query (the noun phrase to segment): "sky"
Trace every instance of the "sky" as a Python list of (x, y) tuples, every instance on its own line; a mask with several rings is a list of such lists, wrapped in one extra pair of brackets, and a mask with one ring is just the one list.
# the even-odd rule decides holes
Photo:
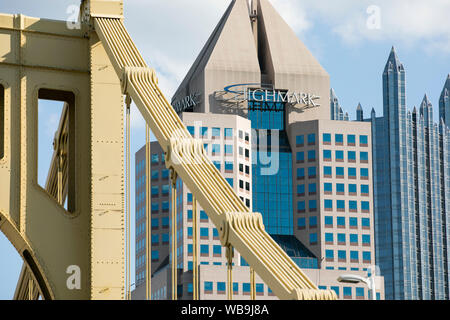
[[(330, 75), (330, 80), (342, 107), (354, 120), (356, 107), (360, 102), (367, 117), (373, 107), (378, 116), (382, 116), (382, 73), (391, 48), (395, 46), (398, 55), (406, 70), (407, 84), (407, 105), (409, 109), (419, 105), (426, 93), (434, 106), (435, 122), (438, 114), (438, 100), (446, 78), (450, 71), (450, 0), (338, 0), (270, 0), (275, 7)], [(170, 99), (228, 6), (231, 0), (125, 0), (125, 24), (148, 65), (156, 69), (162, 91)], [(0, 0), (0, 12), (11, 14), (21, 13), (30, 16), (68, 21), (79, 4), (79, 0)], [(59, 119), (60, 106), (41, 100), (39, 131), (40, 150), (39, 159), (39, 179), (44, 182), (52, 152), (51, 144)], [(11, 299), (21, 267), (21, 259), (10, 244), (0, 232), (0, 299)], [(131, 138), (131, 194), (134, 198), (134, 153), (145, 144), (145, 123), (134, 105), (131, 114), (132, 133)], [(131, 255), (132, 283), (134, 283), (134, 259)], [(132, 214), (130, 221), (134, 221), (134, 200), (131, 204)], [(134, 225), (132, 227), (131, 239), (134, 239)], [(134, 251), (134, 241), (132, 240), (132, 254)]]

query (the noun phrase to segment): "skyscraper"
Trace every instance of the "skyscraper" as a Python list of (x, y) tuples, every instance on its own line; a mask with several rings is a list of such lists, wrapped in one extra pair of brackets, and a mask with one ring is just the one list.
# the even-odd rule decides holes
[[(367, 277), (368, 268), (375, 264), (371, 140), (371, 123), (357, 122), (350, 126), (347, 122), (330, 120), (330, 96), (329, 75), (267, 0), (253, 0), (250, 9), (246, 0), (233, 0), (211, 36), (172, 98), (172, 104), (194, 138), (202, 140), (206, 153), (245, 203), (252, 211), (261, 213), (265, 227), (271, 236), (320, 288), (334, 289), (340, 299), (369, 299), (369, 292), (363, 284), (343, 284), (337, 282), (338, 275), (349, 272)], [(177, 181), (177, 258), (179, 298), (192, 299), (192, 271), (197, 267), (200, 275), (200, 299), (220, 299), (225, 297), (227, 263), (217, 230), (203, 210), (199, 207), (199, 265), (193, 265), (193, 197), (182, 181)], [(156, 255), (152, 291), (157, 298), (168, 298), (169, 293), (171, 254), (155, 245)], [(233, 299), (245, 299), (250, 294), (249, 265), (236, 251), (233, 261)], [(263, 299), (274, 299), (273, 294), (268, 286), (257, 277), (256, 282), (256, 295)], [(383, 278), (377, 276), (377, 297), (384, 298)], [(151, 198), (156, 203), (165, 200), (160, 192), (159, 197)], [(157, 220), (166, 217), (156, 210), (154, 215)], [(348, 118), (341, 110), (341, 120)], [(165, 226), (155, 220), (155, 226)], [(160, 256), (164, 251), (169, 257)], [(153, 228), (156, 235), (161, 232)]]
[(371, 113), (374, 164), (373, 169), (374, 177), (376, 253), (376, 260), (386, 281), (386, 299), (448, 299), (448, 260), (449, 256), (448, 247), (449, 216), (448, 205), (448, 182), (450, 178), (448, 170), (448, 129), (441, 128), (433, 122), (433, 107), (426, 94), (417, 112), (416, 108), (411, 112), (406, 110), (406, 75), (404, 66), (400, 61), (394, 48), (392, 48), (383, 74), (383, 117), (377, 118), (375, 112)]
[(446, 81), (440, 97), (439, 104), (439, 118), (443, 120), (447, 127), (450, 127), (450, 74), (449, 74)]

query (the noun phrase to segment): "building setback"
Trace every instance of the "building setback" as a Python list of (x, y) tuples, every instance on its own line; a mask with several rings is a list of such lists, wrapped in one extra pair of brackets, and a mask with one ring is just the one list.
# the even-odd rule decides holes
[[(406, 75), (404, 66), (400, 61), (394, 48), (392, 48), (383, 75), (383, 117), (377, 117), (373, 109), (369, 120), (372, 124), (373, 148), (373, 164), (376, 248), (376, 261), (385, 279), (386, 299), (449, 299), (449, 241), (450, 213), (449, 130), (442, 119), (438, 126), (433, 120), (433, 107), (426, 94), (418, 110), (414, 107), (413, 112), (406, 110)], [(440, 115), (443, 120), (448, 112), (448, 90), (450, 82), (447, 78), (440, 102)]]
[[(340, 299), (369, 299), (369, 291), (364, 284), (345, 284), (337, 282), (338, 276), (345, 272), (367, 277), (367, 272), (375, 263), (371, 136), (371, 123), (330, 120), (330, 94), (329, 75), (267, 0), (253, 0), (250, 7), (246, 0), (233, 0), (171, 100), (193, 137), (202, 140), (207, 154), (248, 208), (262, 214), (265, 227), (272, 237), (321, 289), (334, 289)], [(200, 299), (226, 299), (226, 258), (215, 227), (199, 207), (199, 266), (192, 266), (192, 195), (179, 179), (177, 183), (177, 249), (179, 299), (192, 299), (192, 269), (198, 267)], [(162, 241), (154, 236), (156, 244), (152, 247), (152, 298), (167, 299), (171, 296), (171, 257), (166, 243), (161, 247)], [(248, 299), (250, 295), (250, 269), (246, 261), (235, 251), (233, 262), (233, 299)], [(145, 286), (145, 257), (139, 253), (136, 258), (142, 260), (136, 272), (139, 280), (133, 298), (142, 298)], [(165, 196), (159, 190), (158, 197), (152, 197), (152, 202), (161, 204), (157, 211), (152, 203), (152, 218), (159, 219), (154, 225), (163, 228), (166, 224), (161, 221), (170, 215), (160, 210)], [(276, 299), (270, 289), (260, 278), (256, 276), (256, 295), (258, 299)], [(161, 169), (153, 160), (159, 149), (152, 144), (152, 188), (167, 182), (153, 179)], [(384, 299), (384, 279), (377, 275), (377, 298)], [(152, 221), (152, 232), (164, 236), (165, 230), (154, 230)], [(137, 228), (145, 230), (137, 225), (146, 221), (136, 220)]]

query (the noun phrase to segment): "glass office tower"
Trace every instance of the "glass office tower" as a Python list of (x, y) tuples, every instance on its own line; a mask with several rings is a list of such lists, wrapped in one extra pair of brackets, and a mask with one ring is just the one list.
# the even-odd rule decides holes
[(383, 74), (383, 117), (377, 118), (373, 110), (371, 116), (373, 137), (374, 175), (376, 253), (377, 262), (386, 281), (386, 299), (448, 299), (448, 242), (447, 237), (449, 225), (448, 196), (448, 182), (450, 178), (448, 170), (448, 129), (441, 128), (433, 122), (433, 106), (426, 95), (417, 111), (416, 107), (412, 112), (406, 110), (406, 76), (404, 68), (393, 47)]
[(252, 171), (253, 173), (252, 179), (253, 191), (253, 210), (262, 214), (264, 223), (267, 229), (270, 234), (288, 235), (293, 235), (292, 180), (292, 153), (285, 128), (285, 102), (281, 102), (279, 97), (270, 100), (260, 99), (265, 101), (263, 102), (249, 100), (248, 118), (251, 122), (253, 132), (254, 130), (252, 147), (253, 157)]

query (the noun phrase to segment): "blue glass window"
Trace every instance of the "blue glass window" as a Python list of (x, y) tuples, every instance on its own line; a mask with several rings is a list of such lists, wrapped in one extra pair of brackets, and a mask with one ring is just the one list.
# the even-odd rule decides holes
[(308, 153), (308, 161), (313, 162), (311, 161), (315, 161), (316, 157), (316, 154), (315, 150), (309, 150)]
[(207, 228), (200, 228), (200, 237), (204, 237), (208, 238), (209, 236), (209, 229)]
[(158, 228), (159, 226), (159, 219), (157, 218), (152, 218), (151, 220), (151, 224), (152, 228)]
[(343, 200), (337, 200), (337, 207), (338, 211), (339, 209), (341, 210), (345, 210), (345, 201)]
[(339, 287), (337, 286), (333, 286), (329, 288), (334, 291), (335, 291), (336, 294), (339, 298)]
[(344, 161), (344, 152), (340, 150), (336, 150), (335, 153), (336, 161)]
[(209, 218), (205, 211), (204, 210), (200, 210), (200, 220), (208, 220)]
[(338, 250), (338, 259), (343, 260), (347, 259), (346, 258), (346, 251), (344, 250)]
[(371, 241), (370, 240), (370, 235), (362, 235), (362, 243), (366, 245), (370, 245)]
[(329, 243), (333, 243), (334, 239), (333, 238), (333, 233), (325, 233), (325, 241)]
[(193, 199), (193, 197), (192, 193), (187, 193), (187, 201), (188, 203), (192, 203)]
[(370, 203), (367, 201), (362, 201), (361, 204), (361, 210), (364, 211), (370, 211)]
[(168, 195), (169, 193), (169, 185), (162, 185), (161, 188), (162, 195)]
[(155, 164), (159, 163), (159, 154), (152, 154), (151, 157), (151, 163)]
[(221, 162), (219, 161), (213, 161), (213, 163), (218, 170), (222, 169), (221, 168)]
[(369, 176), (369, 172), (367, 168), (361, 168), (360, 170), (361, 178), (368, 178)]
[(234, 167), (233, 162), (225, 162), (225, 171), (229, 172), (233, 172)]
[(317, 204), (316, 200), (309, 200), (308, 204), (309, 206), (309, 210), (312, 211), (316, 210), (317, 208)]
[(255, 289), (256, 293), (263, 293), (264, 291), (264, 285), (260, 283), (256, 283), (258, 284), (255, 284)]
[(324, 191), (328, 193), (332, 193), (332, 188), (333, 190), (332, 186), (332, 183), (324, 183)]
[(300, 211), (304, 211), (305, 209), (305, 201), (299, 201), (297, 202), (298, 210)]
[(232, 155), (233, 153), (233, 145), (224, 145), (224, 149), (225, 155)]
[(356, 152), (354, 151), (350, 151), (346, 152), (348, 153), (348, 160), (349, 162), (353, 162), (356, 161)]
[(357, 244), (358, 242), (358, 235), (356, 234), (350, 234), (349, 237), (350, 243), (353, 244)]
[(231, 128), (225, 128), (224, 131), (224, 137), (227, 138), (232, 138), (233, 136), (233, 129)]
[(302, 218), (298, 218), (297, 221), (297, 225), (299, 228), (303, 228), (306, 227), (306, 220), (303, 216)]
[(350, 145), (355, 145), (356, 141), (356, 139), (355, 135), (347, 135), (347, 144)]
[(332, 167), (330, 166), (324, 166), (324, 176), (331, 177), (332, 175)]
[(333, 207), (333, 201), (329, 199), (327, 199), (324, 201), (324, 205), (325, 209), (332, 209)]
[(215, 138), (219, 138), (220, 136), (220, 128), (214, 127), (216, 128), (212, 128), (212, 137)]
[(352, 295), (352, 288), (350, 287), (343, 287), (343, 293), (344, 297), (351, 297)]
[(338, 233), (337, 236), (337, 240), (339, 244), (345, 244), (346, 242), (346, 235), (343, 233)]
[(305, 193), (305, 185), (303, 184), (299, 184), (301, 185), (297, 185), (297, 194), (300, 195), (304, 195)]
[(299, 145), (304, 145), (304, 136), (302, 135), (298, 135), (300, 136), (296, 136), (296, 144)]
[(249, 293), (250, 291), (250, 287), (251, 289), (250, 283), (243, 283), (242, 288), (243, 286), (243, 292), (245, 293)]
[(340, 176), (343, 177), (344, 175), (344, 167), (336, 167), (336, 176)]
[(369, 194), (369, 185), (363, 184), (361, 186), (361, 194)]
[(154, 195), (158, 195), (159, 193), (159, 187), (157, 186), (152, 186), (151, 189), (151, 194)]
[(308, 134), (307, 141), (308, 141), (308, 145), (314, 145), (315, 143), (315, 134)]
[(296, 154), (297, 158), (297, 162), (304, 162), (304, 152), (297, 152)]
[(300, 179), (304, 178), (305, 176), (305, 169), (303, 168), (297, 168), (297, 178)]
[(363, 162), (367, 162), (369, 160), (368, 157), (368, 152), (360, 152), (360, 161)]
[(336, 192), (340, 194), (346, 193), (345, 192), (345, 184), (337, 183), (336, 186)]
[(362, 217), (361, 222), (362, 227), (369, 228), (370, 226), (370, 219), (368, 218), (363, 218)]
[(220, 153), (220, 145), (218, 144), (213, 144), (212, 147), (212, 154), (215, 155), (219, 155)]
[(358, 261), (359, 259), (359, 255), (358, 251), (350, 251), (350, 259), (353, 261)]
[(159, 203), (154, 203), (153, 201), (151, 204), (151, 209), (152, 213), (155, 213), (159, 211)]
[(152, 250), (151, 255), (151, 259), (154, 260), (159, 260), (159, 250)]
[(316, 216), (313, 216), (309, 217), (309, 224), (310, 228), (313, 227), (317, 227), (317, 218)]
[(200, 245), (200, 253), (204, 255), (208, 255), (209, 253), (209, 246), (207, 245)]
[(351, 177), (356, 177), (356, 168), (352, 167), (349, 167), (348, 170), (348, 176)]
[(350, 200), (349, 203), (349, 209), (353, 211), (356, 211), (357, 209), (357, 201)]
[(316, 183), (310, 183), (312, 184), (308, 184), (308, 188), (309, 194), (315, 194), (317, 191)]
[(341, 134), (335, 134), (335, 143), (338, 144), (343, 144), (343, 135)]
[(187, 129), (190, 134), (194, 137), (195, 135), (195, 127), (193, 126), (187, 126)]
[(360, 298), (364, 297), (364, 288), (358, 287), (356, 289), (356, 297), (359, 297)]
[(334, 259), (334, 251), (332, 250), (325, 250), (325, 255), (327, 259)]
[(151, 179), (153, 180), (157, 180), (159, 177), (159, 171), (157, 170), (152, 170), (151, 173)]
[(324, 220), (325, 225), (329, 226), (333, 226), (333, 217), (331, 216), (326, 216), (325, 215)]
[(308, 176), (309, 178), (313, 178), (316, 177), (316, 167), (308, 167)]
[(329, 133), (323, 133), (323, 142), (326, 144), (330, 144), (331, 142), (331, 134)]
[(233, 178), (226, 178), (226, 180), (229, 184), (232, 188), (233, 186)]
[(368, 143), (368, 136), (366, 135), (360, 135), (360, 145), (367, 145)]
[(170, 173), (169, 169), (163, 169), (162, 172), (162, 177), (163, 179), (167, 179), (169, 176), (169, 171)]
[(362, 252), (363, 260), (364, 261), (366, 262), (371, 261), (371, 252), (369, 251), (364, 251)]
[(350, 217), (349, 220), (349, 226), (352, 227), (357, 227), (357, 218), (353, 217)]
[(316, 244), (317, 242), (317, 233), (310, 233), (309, 236), (309, 240), (310, 244)]
[(187, 235), (188, 237), (192, 237), (193, 235), (193, 228), (191, 227), (187, 227)]
[(345, 227), (345, 217), (337, 217), (337, 226), (344, 227)]
[(187, 252), (190, 254), (194, 253), (193, 252), (193, 245), (192, 244), (188, 244), (187, 247)]
[(224, 292), (226, 289), (226, 283), (224, 282), (217, 282), (217, 291), (220, 292)]
[(204, 291), (211, 292), (213, 291), (213, 282), (207, 281), (205, 281), (204, 284)]
[(222, 253), (222, 246), (220, 245), (213, 245), (213, 254), (216, 255), (221, 255)]
[(160, 220), (162, 220), (162, 226), (164, 227), (168, 227), (169, 225), (169, 217), (164, 217)]
[(201, 127), (200, 129), (201, 137), (206, 138), (208, 134), (208, 127)]
[(349, 193), (352, 194), (356, 194), (357, 192), (357, 185), (355, 184), (349, 184)]
[(323, 156), (324, 160), (331, 160), (332, 158), (332, 154), (331, 150), (324, 149), (323, 152)]

